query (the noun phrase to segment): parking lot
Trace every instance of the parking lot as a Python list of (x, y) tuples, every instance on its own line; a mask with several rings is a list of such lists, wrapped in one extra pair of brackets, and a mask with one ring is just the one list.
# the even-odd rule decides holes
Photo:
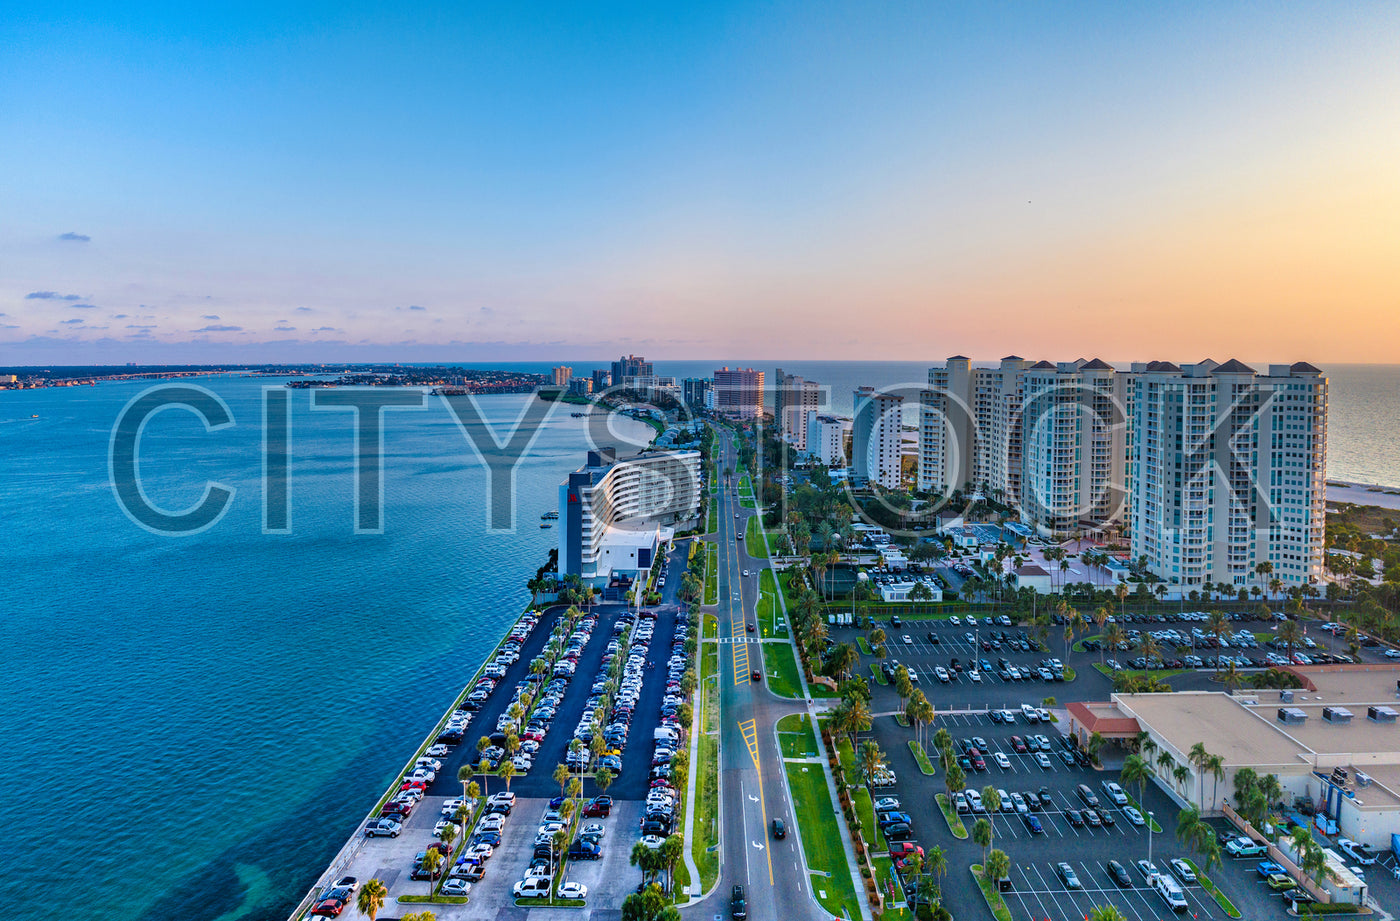
[[(642, 879), (629, 860), (632, 847), (642, 836), (644, 811), (650, 833), (664, 835), (660, 817), (671, 806), (650, 800), (667, 794), (651, 788), (654, 776), (669, 769), (659, 761), (679, 743), (653, 739), (674, 716), (675, 698), (668, 699), (668, 682), (677, 680), (672, 660), (686, 661), (674, 645), (683, 641), (674, 606), (643, 612), (640, 617), (620, 605), (599, 605), (552, 645), (558, 651), (567, 641), (569, 654), (531, 682), (531, 664), (550, 644), (550, 634), (564, 613), (560, 606), (543, 613), (532, 630), (518, 626), (517, 659), (501, 658), (494, 687), (470, 713), (459, 710), (453, 716), (461, 741), (445, 743), (420, 769), (426, 786), (416, 793), (408, 788), (395, 799), (421, 797), (392, 836), (357, 836), (352, 860), (342, 872), (361, 880), (380, 878), (388, 888), (391, 903), (401, 895), (427, 895), (431, 881), (411, 878), (419, 855), (437, 840), (435, 830), (464, 791), (458, 768), (478, 761), (477, 739), (498, 732), (498, 721), (505, 723), (519, 688), (538, 688), (514, 725), (521, 727), (544, 707), (551, 715), (533, 722), (534, 732), (521, 731), (522, 753), (532, 748), (533, 764), (509, 780), (513, 802), (505, 809), (506, 779), (477, 771), (471, 777), (492, 800), (476, 805), (501, 812), (495, 816), (477, 815), (466, 842), (457, 835), (444, 868), (466, 874), (471, 864), (481, 867), (465, 877), (472, 882), (468, 904), (436, 903), (433, 908), (440, 918), (496, 917), (501, 911), (516, 912), (514, 886), (540, 869), (547, 875), (552, 848), (548, 838), (559, 825), (549, 825), (550, 800), (561, 795), (554, 768), (570, 759), (570, 744), (588, 723), (610, 660), (619, 670), (618, 696), (593, 733), (604, 735), (621, 767), (606, 792), (613, 799), (609, 814), (581, 817), (574, 842), (581, 852), (565, 864), (564, 880), (587, 886), (587, 917), (591, 910), (614, 911)], [(591, 765), (581, 768), (585, 802), (599, 793)], [(670, 565), (684, 565), (684, 555), (677, 554)]]
[[(939, 714), (923, 731), (926, 749), (937, 764), (931, 741), (938, 728), (947, 728), (959, 753), (976, 739), (986, 770), (967, 770), (966, 788), (977, 792), (988, 786), (1005, 792), (1011, 811), (962, 815), (969, 832), (977, 818), (987, 817), (994, 831), (993, 844), (1011, 857), (1011, 890), (1003, 894), (1015, 921), (1081, 921), (1092, 906), (1111, 903), (1132, 921), (1180, 917), (1150, 885), (1134, 862), (1148, 859), (1149, 829), (1134, 822), (1124, 807), (1109, 804), (1102, 781), (1116, 781), (1124, 750), (1110, 744), (1102, 752), (1106, 768), (1098, 769), (1064, 759), (1071, 750), (1059, 722), (1028, 722), (1023, 704), (1040, 710), (1044, 697), (1054, 697), (1059, 704), (1048, 708), (1062, 718), (1064, 701), (1107, 699), (1112, 681), (1092, 668), (1100, 653), (1064, 650), (1061, 628), (1051, 627), (1049, 650), (985, 650), (981, 644), (992, 632), (1035, 640), (1031, 628), (919, 620), (876, 624), (887, 633), (888, 658), (908, 667)], [(957, 917), (986, 917), (979, 891), (954, 877), (982, 859), (982, 849), (970, 841), (952, 838), (933, 794), (945, 792), (942, 770), (930, 778), (921, 773), (908, 745), (915, 731), (899, 726), (892, 716), (878, 716), (869, 735), (879, 743), (897, 777), (895, 785), (874, 790), (876, 796), (898, 796), (920, 846), (940, 845), (947, 851), (950, 867), (944, 902)], [(1258, 860), (1229, 861), (1209, 874), (1247, 918), (1286, 918), (1283, 901), (1252, 875)], [(1173, 857), (1193, 857), (1173, 836), (1179, 805), (1155, 784), (1148, 783), (1142, 803), (1164, 830), (1150, 834), (1151, 861), (1165, 875)], [(1200, 885), (1180, 885), (1188, 906), (1183, 914), (1199, 919), (1225, 919), (1225, 912)], [(1074, 681), (1046, 681), (1035, 672), (1043, 660), (1060, 658), (1078, 673)], [(892, 686), (871, 685), (873, 713), (893, 713), (901, 704)], [(1173, 678), (1186, 686), (1220, 689), (1204, 669)], [(1077, 787), (1085, 783), (1098, 800), (1099, 825), (1091, 824)], [(1029, 670), (1032, 677), (1007, 679), (999, 674), (998, 658)], [(1118, 860), (1127, 870), (1131, 886), (1118, 886), (1107, 873), (1109, 860)], [(1056, 868), (1062, 860), (1069, 863), (1082, 888), (1069, 889)], [(868, 632), (835, 627), (831, 634), (838, 643)], [(1034, 736), (1044, 736), (1050, 751), (1036, 752), (1029, 743)], [(1012, 722), (994, 721), (989, 710), (1011, 710)], [(1232, 623), (1232, 628), (1269, 630), (1269, 623)], [(882, 664), (874, 656), (862, 655), (861, 669)], [(976, 661), (982, 680), (969, 678), (969, 660)], [(1021, 794), (1026, 814), (1017, 812), (1012, 794)], [(1031, 810), (1027, 793), (1042, 801), (1038, 811)], [(938, 666), (949, 673), (947, 684), (935, 677)], [(1026, 815), (1034, 815), (1041, 829), (1033, 833)], [(964, 668), (960, 675), (950, 668), (954, 656)], [(1321, 645), (1334, 639), (1324, 634), (1313, 637)], [(1158, 627), (1138, 624), (1144, 632)], [(1046, 754), (1045, 767), (1035, 758)]]

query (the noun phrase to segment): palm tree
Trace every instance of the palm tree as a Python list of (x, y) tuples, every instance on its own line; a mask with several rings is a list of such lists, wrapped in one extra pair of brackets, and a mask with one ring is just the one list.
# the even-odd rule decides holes
[(942, 751), (951, 748), (952, 742), (951, 734), (946, 727), (940, 727), (934, 734), (933, 739), (933, 743), (936, 750)]
[(1179, 811), (1176, 833), (1176, 839), (1189, 846), (1196, 841), (1199, 831), (1203, 826), (1199, 811), (1192, 807), (1188, 807)]
[(1203, 788), (1204, 770), (1209, 754), (1202, 741), (1198, 741), (1190, 749), (1187, 756), (1188, 763), (1196, 769), (1199, 778), (1197, 799), (1198, 803), (1203, 795)]
[(1119, 615), (1121, 619), (1123, 612), (1124, 602), (1129, 594), (1129, 590), (1125, 582), (1118, 582), (1115, 588), (1115, 595), (1119, 604)]
[(996, 788), (990, 785), (986, 785), (982, 791), (982, 796), (983, 802), (989, 814), (995, 814), (1001, 811), (1001, 798)]
[(1186, 781), (1190, 778), (1190, 770), (1187, 766), (1177, 764), (1172, 770), (1172, 775), (1176, 783), (1178, 790), (1184, 793)]
[(1112, 904), (1106, 904), (1093, 907), (1088, 916), (1088, 921), (1126, 921), (1125, 917), (1117, 907)]
[(863, 775), (868, 785), (872, 781), (876, 772), (884, 761), (884, 756), (880, 749), (878, 742), (872, 739), (861, 744), (859, 752), (859, 761)]
[(436, 887), (436, 872), (445, 860), (442, 852), (434, 848), (430, 848), (424, 853), (422, 868), (429, 873), (429, 897), (433, 893)]
[(1234, 662), (1230, 662), (1227, 666), (1220, 674), (1220, 680), (1231, 694), (1243, 684), (1244, 679), (1238, 668)]
[(679, 834), (672, 834), (665, 839), (658, 851), (658, 855), (666, 870), (667, 878), (667, 891), (673, 890), (673, 877), (675, 864), (679, 861), (684, 852), (684, 838)]
[(994, 835), (992, 825), (987, 819), (978, 819), (972, 830), (971, 836), (973, 841), (983, 848), (985, 863)]
[(1008, 876), (1010, 865), (1009, 858), (1001, 849), (993, 849), (986, 857), (984, 865), (984, 877), (995, 883)]
[(938, 877), (940, 893), (941, 895), (941, 881), (948, 869), (948, 860), (943, 847), (935, 845), (928, 850), (922, 862), (922, 868), (927, 872), (933, 873)]
[(1287, 653), (1291, 663), (1295, 646), (1302, 641), (1302, 625), (1295, 620), (1290, 619), (1281, 624), (1278, 631), (1278, 639), (1287, 644)]
[(382, 881), (377, 878), (371, 878), (362, 885), (357, 896), (357, 906), (360, 913), (368, 915), (371, 921), (375, 921), (378, 912), (383, 908), (388, 896), (388, 890)]
[(1133, 754), (1126, 758), (1120, 772), (1120, 780), (1125, 786), (1135, 784), (1139, 787), (1138, 803), (1142, 802), (1145, 791), (1145, 784), (1152, 775), (1152, 770), (1147, 761), (1141, 755)]
[(1224, 766), (1225, 760), (1224, 755), (1211, 755), (1206, 762), (1206, 769), (1211, 772), (1213, 778), (1212, 807), (1214, 806), (1215, 798), (1219, 782), (1223, 780), (1225, 776)]
[(489, 760), (484, 757), (477, 763), (477, 769), (479, 773), (483, 775), (482, 780), (482, 788), (484, 794), (487, 788), (487, 782), (485, 777), (489, 775), (490, 769)]
[(507, 791), (509, 791), (512, 779), (517, 773), (514, 763), (509, 760), (503, 760), (500, 765), (497, 772), (498, 776), (505, 781)]

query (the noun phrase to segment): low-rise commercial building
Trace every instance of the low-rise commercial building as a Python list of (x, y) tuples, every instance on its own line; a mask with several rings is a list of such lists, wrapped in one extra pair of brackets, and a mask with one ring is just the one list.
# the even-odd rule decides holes
[[(1167, 694), (1114, 694), (1108, 704), (1068, 704), (1072, 730), (1085, 742), (1094, 731), (1107, 739), (1131, 740), (1143, 731), (1157, 752), (1170, 754), (1171, 764), (1159, 765), (1156, 757), (1148, 759), (1162, 788), (1178, 802), (1195, 806), (1204, 814), (1218, 814), (1234, 796), (1234, 776), (1244, 768), (1278, 777), (1285, 804), (1302, 797), (1336, 823), (1338, 835), (1388, 850), (1391, 835), (1400, 832), (1400, 665), (1359, 664), (1288, 668), (1303, 680), (1305, 687), (1299, 691), (1242, 690), (1235, 693), (1186, 691)], [(1222, 759), (1222, 776), (1192, 764), (1189, 751), (1199, 742)], [(1179, 783), (1173, 773), (1176, 765), (1187, 767), (1187, 780)]]

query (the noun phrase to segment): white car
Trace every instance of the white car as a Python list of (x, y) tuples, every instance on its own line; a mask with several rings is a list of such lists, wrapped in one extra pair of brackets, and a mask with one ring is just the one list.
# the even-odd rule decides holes
[(993, 758), (999, 768), (1005, 770), (1011, 768), (1011, 763), (1008, 757), (1005, 753), (998, 751), (993, 754)]
[(604, 837), (606, 833), (604, 826), (597, 823), (591, 823), (584, 826), (581, 832), (581, 836), (589, 836)]
[(913, 641), (912, 636), (908, 635), (902, 635), (902, 642), (907, 645), (912, 645)]
[(517, 898), (548, 898), (552, 880), (547, 877), (523, 879), (513, 886), (513, 895)]
[(1052, 765), (1047, 754), (1043, 752), (1036, 752), (1035, 759), (1038, 765), (1043, 769), (1050, 769)]
[(656, 835), (648, 835), (641, 838), (640, 842), (647, 847), (653, 849), (659, 849), (666, 839)]
[(474, 859), (480, 861), (484, 861), (488, 859), (493, 855), (494, 851), (493, 847), (485, 842), (481, 842), (470, 846), (463, 852), (461, 856), (469, 860)]
[(581, 883), (572, 881), (564, 883), (557, 888), (557, 897), (567, 899), (576, 899), (581, 900), (586, 899), (588, 892), (587, 886)]
[(428, 748), (425, 753), (428, 757), (440, 758), (448, 755), (448, 745), (441, 743), (436, 743)]
[(1123, 811), (1131, 823), (1136, 826), (1145, 826), (1145, 819), (1137, 808), (1130, 806), (1124, 808)]
[(955, 626), (961, 625), (960, 618), (956, 615), (954, 615), (949, 618), (949, 623)]
[(973, 670), (967, 673), (970, 680), (976, 683), (981, 683), (982, 681), (981, 671)]

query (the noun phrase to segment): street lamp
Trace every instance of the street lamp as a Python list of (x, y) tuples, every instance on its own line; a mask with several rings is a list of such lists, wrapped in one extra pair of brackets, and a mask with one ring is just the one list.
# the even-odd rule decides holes
[(1154, 821), (1154, 813), (1150, 811), (1147, 813), (1148, 819), (1147, 825), (1148, 833), (1148, 862), (1151, 863), (1152, 847), (1152, 828)]

